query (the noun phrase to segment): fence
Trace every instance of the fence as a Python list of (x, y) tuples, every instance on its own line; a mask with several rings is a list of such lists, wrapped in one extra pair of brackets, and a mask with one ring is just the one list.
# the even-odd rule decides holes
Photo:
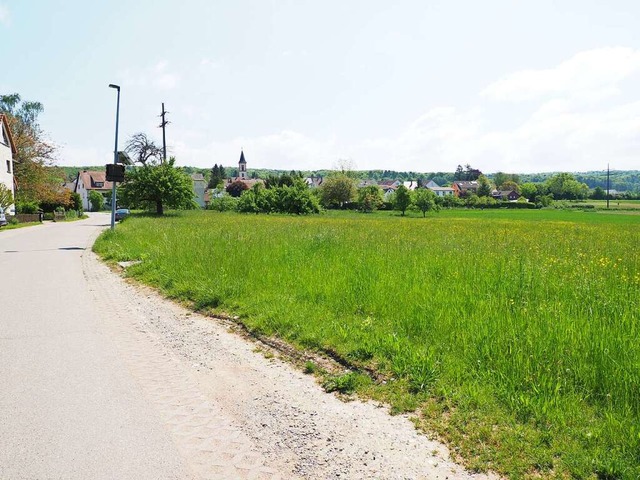
[(43, 214), (41, 213), (37, 213), (33, 214), (17, 214), (11, 218), (15, 218), (19, 223), (42, 222), (43, 220)]

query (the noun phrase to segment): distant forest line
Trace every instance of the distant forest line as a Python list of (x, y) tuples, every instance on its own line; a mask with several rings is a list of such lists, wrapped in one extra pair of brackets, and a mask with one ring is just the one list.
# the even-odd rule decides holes
[[(440, 186), (446, 185), (454, 181), (455, 172), (432, 172), (426, 173), (422, 172), (383, 170), (355, 170), (349, 173), (359, 179), (369, 179), (378, 181), (387, 180), (399, 180), (403, 181), (418, 180), (432, 180)], [(611, 170), (610, 175), (610, 189), (619, 191), (640, 192), (640, 170)], [(607, 171), (589, 171), (587, 172), (571, 172), (577, 181), (584, 183), (591, 189), (598, 187), (606, 189), (607, 183)], [(529, 182), (540, 183), (558, 172), (544, 172), (546, 173), (522, 174), (515, 174), (521, 183)], [(254, 169), (248, 168), (248, 173), (251, 178), (265, 178), (271, 175), (278, 175), (291, 172), (291, 170), (271, 169)], [(68, 180), (74, 179), (79, 171), (86, 170), (103, 170), (104, 166), (69, 167), (62, 166)], [(317, 170), (313, 171), (305, 170), (297, 171), (306, 177), (311, 176), (320, 176), (325, 177), (335, 172), (335, 170)], [(208, 180), (210, 176), (211, 170), (207, 168), (187, 167), (182, 167), (187, 174), (200, 173)], [(238, 176), (237, 167), (224, 167), (228, 176)], [(496, 174), (485, 174), (489, 179), (493, 179)]]

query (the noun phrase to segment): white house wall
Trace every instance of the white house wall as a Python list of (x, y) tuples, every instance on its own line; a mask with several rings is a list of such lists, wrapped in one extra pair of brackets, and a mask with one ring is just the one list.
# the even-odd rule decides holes
[[(0, 134), (0, 183), (4, 184), (9, 189), (10, 189), (15, 198), (13, 174), (13, 163), (12, 154), (10, 146), (3, 143), (2, 137)], [(15, 205), (11, 205), (6, 212), (12, 215), (15, 214)], [(0, 128), (2, 128), (2, 124), (0, 122)], [(7, 165), (7, 160), (9, 163), (9, 168)]]

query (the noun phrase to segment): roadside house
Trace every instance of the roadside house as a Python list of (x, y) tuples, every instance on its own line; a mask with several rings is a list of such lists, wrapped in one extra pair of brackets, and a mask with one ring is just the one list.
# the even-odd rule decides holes
[[(16, 148), (12, 137), (7, 119), (5, 115), (0, 114), (0, 183), (12, 192), (15, 201), (16, 188), (14, 174), (14, 162), (13, 158), (16, 153)], [(11, 204), (8, 208), (6, 214), (15, 215), (15, 204)]]
[(106, 181), (106, 171), (90, 171), (84, 170), (78, 173), (76, 179), (72, 182), (65, 184), (65, 187), (80, 195), (82, 202), (82, 206), (85, 211), (91, 211), (91, 204), (89, 200), (89, 191), (96, 191), (104, 197), (112, 192), (112, 182)]

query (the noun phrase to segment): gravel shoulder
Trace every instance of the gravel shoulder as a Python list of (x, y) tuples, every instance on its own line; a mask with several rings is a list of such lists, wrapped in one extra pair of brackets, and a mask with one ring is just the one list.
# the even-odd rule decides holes
[(422, 479), (465, 479), (496, 478), (491, 476), (471, 474), (452, 461), (445, 446), (417, 433), (408, 416), (390, 416), (387, 408), (374, 402), (343, 402), (335, 395), (325, 393), (312, 377), (297, 370), (290, 364), (277, 358), (267, 358), (257, 350), (255, 343), (231, 331), (227, 323), (193, 313), (163, 298), (151, 289), (127, 282), (99, 261), (93, 253), (87, 251), (83, 256), (83, 270), (98, 309), (112, 312), (105, 319), (104, 327), (117, 346), (126, 365), (169, 429), (181, 453), (195, 474), (203, 478)]

